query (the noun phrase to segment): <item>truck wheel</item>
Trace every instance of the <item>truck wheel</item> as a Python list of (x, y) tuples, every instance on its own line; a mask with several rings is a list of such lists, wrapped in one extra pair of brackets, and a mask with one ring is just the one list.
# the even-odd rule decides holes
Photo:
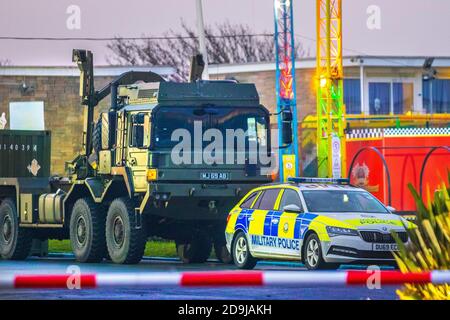
[(214, 243), (214, 248), (216, 256), (220, 262), (224, 263), (225, 264), (231, 264), (233, 263), (233, 259), (232, 256), (226, 246), (227, 245), (216, 243)]
[(184, 263), (205, 263), (210, 256), (212, 248), (212, 242), (207, 238), (202, 236), (198, 236), (189, 241), (185, 242), (177, 242), (176, 247), (177, 253), (180, 259)]
[(312, 233), (307, 237), (303, 251), (303, 257), (304, 263), (308, 270), (318, 270), (322, 269), (322, 270), (326, 269), (330, 270), (339, 268), (339, 264), (326, 263), (323, 258), (321, 244), (319, 239), (316, 234)]
[(19, 227), (19, 223), (15, 201), (11, 199), (6, 199), (1, 202), (0, 209), (0, 257), (6, 260), (23, 260), (27, 258), (30, 253), (32, 242), (32, 235), (31, 230)]
[(135, 208), (132, 201), (128, 198), (117, 198), (112, 202), (108, 211), (106, 222), (106, 239), (109, 256), (114, 263), (121, 264), (135, 264), (140, 262), (144, 254), (145, 247), (147, 240), (147, 236), (145, 228), (145, 223), (142, 223), (140, 228), (136, 228), (136, 223)]
[(243, 232), (239, 232), (233, 242), (232, 249), (233, 259), (236, 266), (241, 269), (252, 269), (256, 266), (257, 260), (251, 255), (249, 246), (247, 238)]
[(87, 262), (101, 262), (106, 255), (105, 226), (105, 212), (89, 198), (83, 198), (76, 201), (73, 207), (70, 222), (70, 240), (73, 252), (77, 261), (82, 263)]

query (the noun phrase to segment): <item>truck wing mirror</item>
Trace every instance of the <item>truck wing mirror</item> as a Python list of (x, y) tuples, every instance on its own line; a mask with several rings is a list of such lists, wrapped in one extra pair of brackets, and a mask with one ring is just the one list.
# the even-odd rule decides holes
[(293, 140), (292, 137), (293, 133), (292, 128), (292, 123), (290, 122), (283, 122), (282, 125), (282, 131), (283, 141), (282, 141), (284, 145), (288, 145), (292, 144)]
[(282, 122), (282, 138), (283, 136), (282, 142), (284, 145), (288, 145), (292, 144), (293, 140), (293, 130), (292, 126), (293, 120), (293, 115), (290, 109), (286, 110), (283, 110), (281, 114)]

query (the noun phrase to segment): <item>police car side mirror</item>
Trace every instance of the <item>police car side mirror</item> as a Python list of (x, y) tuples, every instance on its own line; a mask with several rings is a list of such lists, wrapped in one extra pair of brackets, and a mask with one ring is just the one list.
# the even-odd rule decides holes
[(294, 213), (302, 213), (302, 209), (298, 206), (294, 204), (289, 204), (291, 205), (285, 205), (287, 206), (283, 207), (283, 211), (285, 212)]
[(395, 208), (391, 206), (387, 206), (386, 208), (391, 212), (393, 213), (397, 211), (396, 210)]

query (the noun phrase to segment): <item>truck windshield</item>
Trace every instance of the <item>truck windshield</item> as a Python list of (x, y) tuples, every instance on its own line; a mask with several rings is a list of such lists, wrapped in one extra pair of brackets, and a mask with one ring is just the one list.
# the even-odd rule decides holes
[(338, 213), (347, 212), (370, 213), (390, 213), (374, 196), (367, 192), (357, 191), (329, 190), (310, 190), (308, 191), (302, 191), (307, 207), (310, 212), (317, 212)]
[[(265, 147), (268, 141), (268, 117), (265, 111), (261, 108), (239, 107), (162, 107), (153, 114), (154, 131), (153, 132), (153, 138), (154, 146), (158, 148), (169, 148), (174, 146), (180, 141), (172, 141), (172, 133), (178, 129), (186, 129), (194, 139), (202, 139), (202, 137), (194, 137), (194, 122), (201, 122), (202, 134), (209, 129), (218, 129), (226, 140), (227, 129), (235, 130), (240, 129), (246, 133), (245, 141), (247, 146), (249, 141), (255, 141), (261, 146)], [(210, 144), (210, 141), (205, 141), (204, 145)], [(225, 141), (223, 143), (225, 147)]]

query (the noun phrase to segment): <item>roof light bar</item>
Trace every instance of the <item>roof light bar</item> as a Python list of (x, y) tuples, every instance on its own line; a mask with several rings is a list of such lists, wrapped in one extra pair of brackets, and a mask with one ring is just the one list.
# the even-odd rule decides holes
[(339, 184), (343, 185), (346, 184), (350, 184), (350, 180), (347, 178), (320, 178), (300, 177), (289, 177), (288, 180), (289, 182), (300, 183), (312, 183), (333, 184)]

